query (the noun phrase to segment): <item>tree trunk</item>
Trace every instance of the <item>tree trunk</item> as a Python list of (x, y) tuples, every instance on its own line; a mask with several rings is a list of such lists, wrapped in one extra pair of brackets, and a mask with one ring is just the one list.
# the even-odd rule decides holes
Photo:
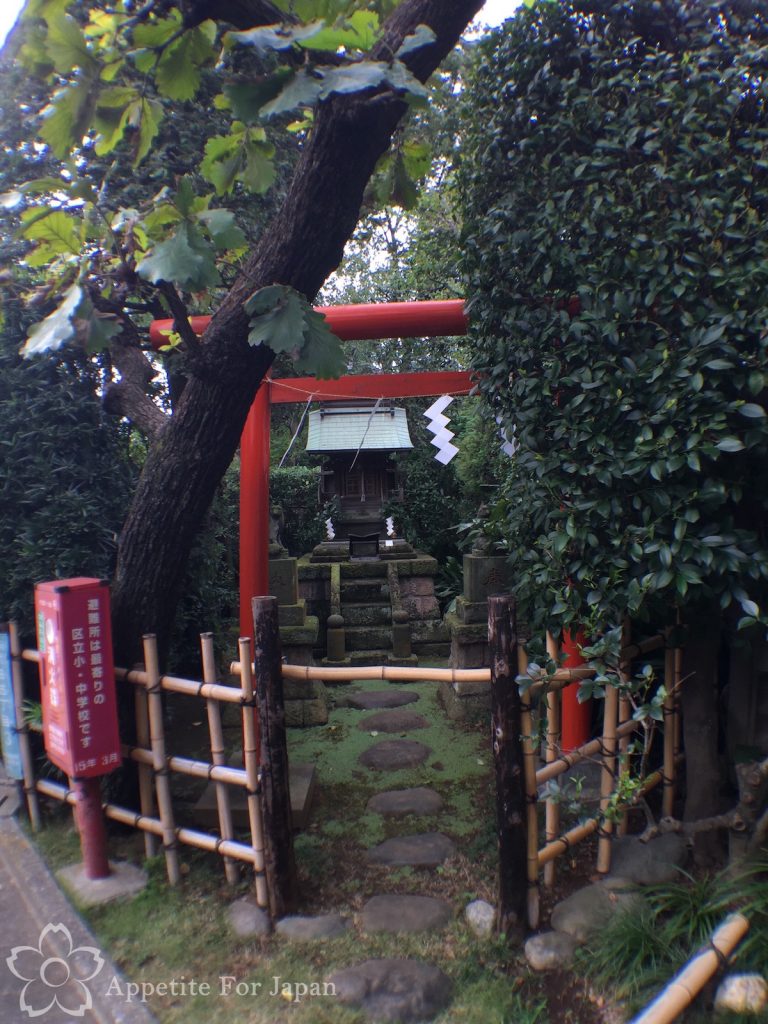
[[(274, 357), (269, 349), (248, 347), (248, 319), (241, 306), (253, 291), (274, 283), (288, 284), (311, 299), (342, 258), (344, 245), (355, 228), (366, 184), (406, 108), (405, 102), (389, 91), (337, 96), (320, 105), (314, 127), (295, 172), (284, 203), (217, 312), (202, 341), (201, 352), (174, 415), (163, 428), (148, 457), (120, 537), (113, 600), (114, 634), (118, 660), (129, 665), (139, 656), (141, 634), (154, 631), (164, 648), (170, 631), (191, 544), (218, 485), (234, 455), (253, 398)], [(427, 24), (436, 32), (436, 42), (413, 52), (406, 60), (413, 73), (424, 82), (456, 43), (464, 29), (484, 0), (404, 0), (389, 18), (371, 59), (388, 60), (417, 25)]]
[[(683, 660), (682, 715), (685, 756), (686, 792), (683, 820), (691, 821), (717, 814), (721, 809), (721, 781), (719, 749), (718, 665), (721, 637), (719, 616), (704, 613), (693, 624), (684, 649)], [(722, 854), (716, 833), (704, 833), (694, 838), (694, 853), (697, 861), (703, 866), (710, 866), (719, 860)]]

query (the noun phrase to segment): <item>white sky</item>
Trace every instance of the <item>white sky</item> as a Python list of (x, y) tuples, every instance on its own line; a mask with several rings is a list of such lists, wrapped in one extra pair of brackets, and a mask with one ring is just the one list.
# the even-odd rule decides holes
[[(497, 25), (512, 14), (515, 8), (519, 6), (520, 0), (487, 0), (477, 20), (489, 25)], [(19, 11), (23, 5), (24, 0), (0, 0), (0, 46), (2, 46), (8, 33), (15, 23)]]

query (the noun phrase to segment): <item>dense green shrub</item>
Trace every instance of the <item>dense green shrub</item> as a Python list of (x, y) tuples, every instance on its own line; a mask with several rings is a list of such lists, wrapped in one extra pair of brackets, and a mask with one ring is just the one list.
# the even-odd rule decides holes
[(282, 542), (292, 556), (299, 556), (308, 552), (326, 537), (325, 520), (333, 515), (333, 508), (327, 503), (320, 501), (319, 495), (320, 467), (287, 466), (273, 468), (270, 473), (270, 504), (281, 508), (284, 516), (284, 524), (282, 530)]
[(626, 613), (673, 618), (675, 605), (719, 602), (746, 626), (756, 620), (768, 577), (766, 363), (768, 290), (768, 113), (766, 106), (768, 3), (706, 0), (567, 0), (524, 8), (484, 47), (468, 97), (470, 103), (463, 172), (466, 267), (471, 283), (474, 365), (482, 376), (481, 390), (520, 442), (503, 496), (519, 592), (534, 620), (615, 623)]

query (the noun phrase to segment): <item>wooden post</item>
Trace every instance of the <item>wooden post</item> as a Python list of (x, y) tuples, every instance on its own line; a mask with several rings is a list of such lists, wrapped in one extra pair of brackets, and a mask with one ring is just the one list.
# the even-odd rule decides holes
[[(214, 698), (207, 698), (206, 702), (210, 739), (211, 759), (213, 764), (219, 766), (226, 765), (224, 738), (219, 703)], [(215, 786), (221, 839), (230, 840), (234, 837), (229, 790), (225, 782), (216, 782)], [(216, 670), (213, 633), (200, 633), (203, 679), (207, 683), (217, 683), (218, 674)], [(241, 878), (238, 865), (232, 858), (224, 857), (225, 876), (229, 884), (237, 884)]]
[(608, 685), (605, 690), (603, 731), (602, 736), (602, 759), (600, 811), (602, 819), (598, 844), (597, 871), (606, 875), (610, 869), (611, 851), (611, 834), (613, 830), (613, 822), (605, 817), (605, 813), (609, 806), (611, 795), (615, 786), (616, 764), (616, 735), (618, 712), (618, 695), (616, 687)]
[[(137, 687), (135, 691), (135, 714), (137, 745), (143, 749), (148, 749), (150, 744), (148, 701), (146, 691)], [(142, 815), (153, 817), (155, 812), (154, 801), (154, 791), (152, 777), (152, 770), (147, 764), (138, 763), (138, 773), (140, 806)], [(157, 837), (149, 831), (144, 831), (145, 856), (151, 859), (157, 852)]]
[(498, 930), (512, 940), (521, 939), (525, 929), (527, 896), (525, 883), (527, 865), (525, 772), (521, 736), (521, 705), (517, 683), (517, 643), (514, 599), (508, 596), (494, 596), (488, 598), (488, 628), (491, 669), (492, 741), (495, 768), (499, 873)]
[[(536, 774), (536, 757), (534, 741), (530, 694), (526, 691), (521, 697), (521, 717), (522, 745), (524, 761), (527, 821), (527, 873), (528, 891), (527, 908), (528, 924), (531, 929), (538, 928), (540, 913), (540, 902), (538, 878), (539, 869), (538, 854), (538, 788)], [(528, 667), (528, 657), (523, 644), (518, 644), (518, 674), (525, 675)]]
[(23, 673), (21, 662), (21, 651), (16, 622), (10, 622), (8, 627), (11, 658), (11, 667), (16, 723), (22, 762), (23, 784), (32, 831), (38, 831), (41, 826), (41, 821), (34, 774), (34, 763), (29, 736), (29, 729), (24, 712)]
[[(627, 735), (619, 740), (618, 748), (620, 753), (618, 766), (619, 776), (629, 773), (629, 749), (630, 737)], [(629, 697), (622, 693), (619, 698), (617, 725), (623, 724), (631, 719), (632, 709)], [(620, 678), (622, 684), (629, 686), (631, 682), (632, 672), (632, 660), (628, 654), (620, 663)], [(631, 642), (631, 620), (626, 616), (623, 623), (622, 638), (622, 649), (626, 650)], [(626, 835), (628, 828), (628, 815), (625, 808), (621, 814), (617, 826), (617, 835)]]
[(254, 702), (254, 691), (251, 670), (251, 643), (249, 637), (240, 637), (239, 642), (240, 661), (242, 668), (241, 677), (244, 761), (247, 778), (247, 786), (246, 790), (252, 846), (254, 851), (254, 865), (256, 895), (258, 905), (268, 909), (269, 904), (264, 864), (264, 844), (258, 760), (258, 746), (256, 734), (256, 724), (253, 712)]
[(674, 813), (675, 787), (675, 709), (676, 657), (677, 651), (673, 648), (668, 648), (665, 652), (664, 677), (664, 684), (666, 693), (663, 704), (663, 770), (662, 815), (670, 818)]
[[(546, 696), (547, 727), (545, 749), (545, 762), (550, 763), (558, 757), (560, 741), (560, 692), (548, 688)], [(560, 808), (557, 802), (548, 798), (545, 802), (545, 842), (553, 841), (558, 835), (560, 828)], [(553, 636), (547, 631), (546, 638), (547, 654), (559, 666), (559, 647)], [(553, 861), (544, 866), (544, 886), (551, 887), (554, 883), (555, 866)]]
[(277, 598), (270, 596), (252, 598), (254, 638), (254, 673), (257, 690), (258, 714), (261, 738), (261, 773), (265, 864), (271, 917), (275, 920), (296, 911), (298, 903), (298, 886), (294, 852), (284, 703)]
[(157, 799), (160, 819), (163, 827), (162, 837), (169, 883), (173, 885), (178, 885), (182, 879), (176, 846), (176, 834), (168, 772), (165, 743), (159, 664), (156, 636), (148, 633), (143, 638), (150, 734)]

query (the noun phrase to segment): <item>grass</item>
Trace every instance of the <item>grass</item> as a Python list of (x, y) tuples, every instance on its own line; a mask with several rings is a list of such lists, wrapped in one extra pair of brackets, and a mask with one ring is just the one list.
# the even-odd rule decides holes
[[(228, 928), (225, 911), (233, 899), (250, 891), (246, 882), (234, 890), (226, 885), (217, 857), (182, 846), (184, 884), (176, 890), (167, 885), (162, 856), (149, 861), (150, 886), (133, 900), (82, 911), (98, 938), (133, 983), (146, 986), (149, 1007), (163, 1024), (356, 1024), (363, 1024), (363, 1015), (322, 994), (295, 1002), (273, 993), (276, 978), (321, 986), (333, 970), (376, 957), (410, 957), (433, 962), (448, 974), (454, 984), (453, 1002), (435, 1021), (444, 1024), (548, 1024), (546, 1000), (538, 987), (527, 993), (527, 971), (505, 942), (477, 940), (462, 921), (463, 907), (473, 898), (495, 899), (495, 844), (490, 753), (487, 733), (451, 724), (436, 701), (436, 686), (428, 682), (407, 687), (421, 696), (417, 709), (431, 721), (429, 727), (409, 735), (432, 748), (424, 766), (391, 773), (374, 772), (358, 764), (359, 753), (386, 735), (373, 736), (356, 725), (367, 713), (344, 708), (333, 709), (328, 727), (289, 731), (290, 757), (316, 763), (320, 781), (319, 799), (309, 828), (296, 836), (295, 847), (300, 877), (303, 913), (337, 910), (353, 921), (347, 936), (303, 945), (274, 937), (239, 941)], [(411, 935), (363, 934), (353, 920), (365, 901), (377, 892), (414, 892), (448, 899), (455, 911), (454, 922), (442, 932)], [(391, 835), (416, 831), (444, 831), (456, 841), (460, 854), (435, 871), (407, 867), (392, 869), (367, 864), (365, 850)], [(444, 797), (443, 810), (430, 817), (387, 819), (366, 812), (367, 798), (384, 788), (431, 785)], [(50, 825), (35, 839), (53, 868), (80, 859), (70, 810), (59, 806)], [(110, 855), (143, 863), (143, 844), (140, 834), (127, 830), (112, 834)], [(193, 980), (211, 985), (211, 993), (194, 995), (179, 987)], [(160, 994), (156, 987), (174, 978), (181, 995)], [(235, 977), (235, 983), (223, 992), (221, 978)], [(354, 688), (379, 689), (386, 685), (375, 681)]]
[[(768, 855), (767, 851), (759, 861), (718, 875), (695, 878), (685, 875), (680, 881), (645, 888), (642, 910), (630, 910), (616, 918), (577, 953), (577, 964), (594, 983), (635, 1010), (648, 1003), (709, 940), (713, 931), (731, 911), (739, 910), (750, 920), (750, 929), (736, 950), (735, 969), (739, 972), (764, 972), (768, 959)], [(768, 1012), (752, 1019), (768, 1024)], [(692, 1019), (701, 1011), (695, 1010)]]

